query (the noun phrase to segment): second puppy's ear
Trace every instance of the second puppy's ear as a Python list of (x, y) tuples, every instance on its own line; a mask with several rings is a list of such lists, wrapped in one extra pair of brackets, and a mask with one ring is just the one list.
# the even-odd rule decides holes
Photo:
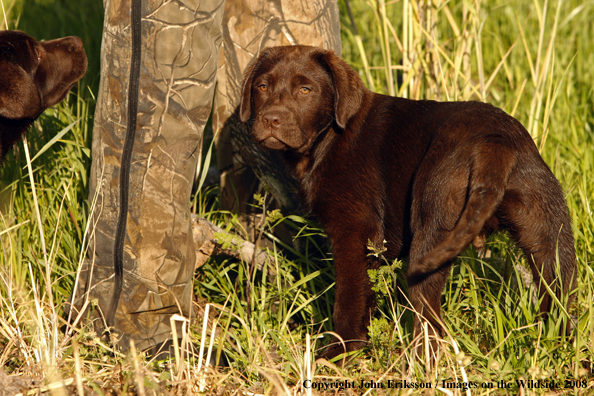
[(21, 68), (11, 62), (0, 59), (0, 116), (10, 119), (31, 119), (36, 118), (39, 114), (41, 106), (41, 102), (39, 93), (34, 83), (29, 75)]

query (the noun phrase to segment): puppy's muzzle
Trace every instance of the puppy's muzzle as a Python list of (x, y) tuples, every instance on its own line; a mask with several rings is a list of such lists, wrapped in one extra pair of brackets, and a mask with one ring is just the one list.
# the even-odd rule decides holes
[(274, 129), (278, 129), (281, 125), (283, 122), (283, 115), (281, 112), (275, 111), (270, 111), (261, 116), (261, 120), (264, 127), (264, 128), (272, 130), (274, 127)]

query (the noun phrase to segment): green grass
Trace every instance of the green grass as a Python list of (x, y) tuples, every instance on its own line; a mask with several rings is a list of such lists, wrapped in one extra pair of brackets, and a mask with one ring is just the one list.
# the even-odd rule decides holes
[[(71, 290), (82, 253), (89, 206), (87, 201), (92, 116), (98, 80), (102, 18), (101, 1), (16, 1), (8, 19), (10, 27), (25, 30), (40, 40), (75, 34), (83, 38), (90, 62), (89, 71), (69, 100), (45, 112), (26, 135), (31, 158), (43, 151), (31, 164), (35, 185), (35, 202), (23, 144), (17, 145), (0, 169), (0, 366), (8, 373), (43, 373), (45, 386), (62, 379), (71, 382), (69, 394), (78, 381), (101, 394), (196, 393), (212, 389), (258, 393), (305, 391), (302, 381), (313, 377), (315, 384), (369, 380), (387, 386), (388, 380), (435, 384), (473, 382), (481, 386), (495, 385), (490, 394), (518, 394), (517, 380), (555, 380), (566, 394), (584, 394), (583, 384), (593, 391), (594, 331), (594, 177), (594, 53), (594, 1), (435, 1), (429, 6), (410, 1), (349, 1), (357, 28), (353, 28), (344, 0), (340, 1), (344, 58), (358, 71), (367, 85), (378, 92), (422, 99), (488, 101), (518, 118), (530, 131), (543, 156), (563, 186), (573, 222), (578, 261), (578, 297), (569, 314), (578, 318), (573, 343), (560, 342), (557, 336), (560, 323), (568, 317), (563, 311), (552, 313), (559, 321), (539, 322), (533, 291), (520, 273), (526, 264), (505, 234), (488, 239), (488, 255), (480, 258), (472, 248), (462, 253), (443, 295), (443, 315), (448, 334), (435, 367), (415, 357), (410, 347), (412, 340), (412, 314), (407, 307), (406, 288), (399, 262), (377, 275), (378, 308), (371, 325), (369, 346), (356, 354), (356, 362), (342, 367), (327, 362), (312, 363), (312, 357), (328, 336), (334, 293), (330, 251), (321, 228), (306, 218), (270, 213), (263, 231), (275, 242), (269, 271), (251, 271), (246, 263), (217, 256), (196, 272), (195, 292), (201, 301), (208, 301), (211, 318), (204, 329), (201, 320), (191, 325), (185, 336), (198, 354), (216, 353), (221, 348), (230, 359), (230, 367), (213, 371), (194, 358), (147, 364), (139, 355), (118, 356), (87, 330), (65, 338), (53, 313), (59, 315)], [(193, 201), (200, 215), (231, 231), (238, 227), (232, 216), (218, 210), (217, 186), (200, 192)], [(295, 231), (295, 241), (288, 245), (273, 235), (280, 223)], [(76, 121), (76, 125), (45, 150), (50, 139)], [(462, 388), (448, 388), (443, 394), (467, 394)], [(522, 389), (527, 394), (544, 394), (546, 389)], [(472, 389), (471, 394), (487, 394), (488, 390)], [(411, 394), (427, 394), (424, 390), (411, 388)], [(390, 389), (373, 390), (376, 394), (390, 394)], [(12, 0), (3, 0), (5, 9), (11, 8)], [(353, 394), (363, 394), (367, 390), (355, 388)]]

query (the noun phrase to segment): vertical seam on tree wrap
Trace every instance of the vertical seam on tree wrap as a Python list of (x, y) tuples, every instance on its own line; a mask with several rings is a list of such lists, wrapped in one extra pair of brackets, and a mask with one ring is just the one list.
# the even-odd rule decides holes
[(120, 210), (117, 223), (114, 245), (114, 290), (110, 309), (106, 319), (108, 326), (115, 326), (115, 315), (119, 302), (123, 285), (123, 264), (127, 217), (128, 213), (130, 169), (136, 131), (139, 90), (139, 85), (141, 54), (141, 0), (131, 0), (131, 20), (132, 50), (130, 76), (128, 94), (128, 114), (126, 135), (121, 159), (120, 176)]

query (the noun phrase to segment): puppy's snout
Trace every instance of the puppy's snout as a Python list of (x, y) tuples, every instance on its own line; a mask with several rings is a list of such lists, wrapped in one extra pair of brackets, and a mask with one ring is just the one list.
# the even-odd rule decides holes
[(75, 54), (80, 54), (84, 53), (84, 48), (82, 40), (79, 37), (73, 36), (68, 37), (46, 41), (40, 43), (44, 48), (48, 52), (53, 52), (60, 49), (67, 52)]
[(279, 128), (279, 127), (282, 123), (282, 115), (278, 112), (266, 112), (262, 117), (262, 122), (266, 128)]
[(78, 52), (82, 50), (83, 50), (83, 44), (82, 40), (78, 37), (74, 36), (69, 37), (69, 38), (67, 47), (69, 52)]

